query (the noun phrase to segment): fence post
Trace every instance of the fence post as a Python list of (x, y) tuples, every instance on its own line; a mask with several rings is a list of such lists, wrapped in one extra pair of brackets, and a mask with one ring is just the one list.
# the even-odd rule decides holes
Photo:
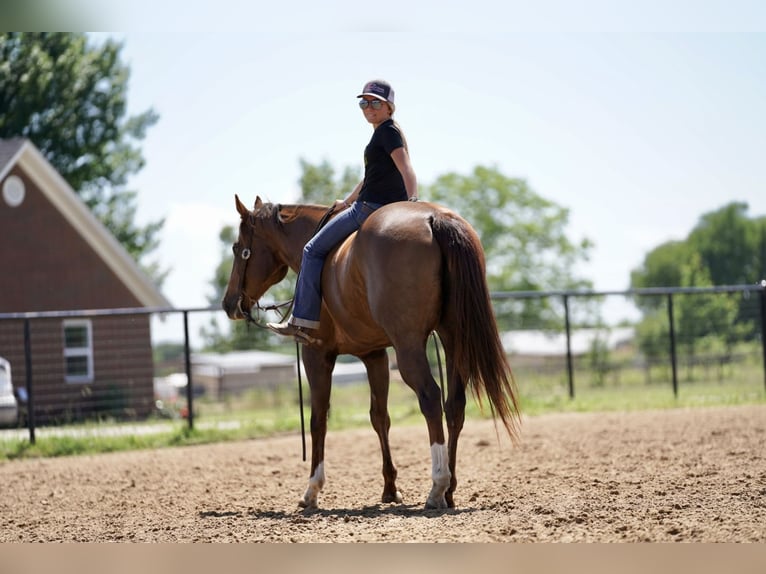
[(568, 295), (564, 293), (563, 299), (565, 314), (566, 346), (567, 344), (567, 363), (568, 377), (569, 393), (570, 399), (574, 399), (574, 386), (573, 363), (571, 348), (570, 318), (569, 313)]
[(766, 280), (762, 280), (760, 284), (761, 286), (760, 296), (761, 308), (761, 334), (763, 361), (764, 375), (764, 387), (766, 390)]
[(34, 445), (36, 442), (34, 412), (35, 414), (34, 403), (34, 397), (32, 375), (31, 337), (30, 318), (25, 318), (24, 323), (24, 337), (26, 382), (27, 402), (27, 424), (29, 431), (30, 443)]
[(674, 397), (678, 397), (677, 363), (676, 348), (676, 341), (674, 325), (674, 313), (672, 293), (668, 293), (668, 311), (670, 340), (670, 348), (672, 372), (672, 380)]
[(190, 353), (189, 333), (188, 320), (188, 310), (184, 310), (183, 314), (184, 320), (184, 341), (185, 367), (187, 379), (187, 417), (189, 430), (193, 430), (194, 426), (193, 403), (192, 375)]

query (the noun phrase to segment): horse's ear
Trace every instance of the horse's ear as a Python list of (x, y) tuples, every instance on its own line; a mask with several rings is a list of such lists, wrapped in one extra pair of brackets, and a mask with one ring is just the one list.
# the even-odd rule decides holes
[(260, 196), (257, 196), (254, 205), (254, 210), (256, 210), (262, 206), (263, 204), (262, 200), (261, 200)]
[(239, 195), (235, 195), (236, 208), (240, 215), (243, 217), (249, 214), (248, 210), (240, 200), (238, 196)]

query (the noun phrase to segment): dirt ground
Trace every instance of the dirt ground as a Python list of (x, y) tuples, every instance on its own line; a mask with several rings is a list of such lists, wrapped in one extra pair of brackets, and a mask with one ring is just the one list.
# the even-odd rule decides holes
[(429, 511), (422, 509), (430, 487), (430, 453), (424, 425), (391, 428), (391, 442), (404, 504), (381, 504), (382, 481), (378, 439), (371, 428), (328, 434), (325, 484), (318, 511), (301, 511), (296, 505), (306, 486), (310, 464), (301, 460), (300, 435), (233, 443), (55, 459), (12, 461), (0, 464), (0, 542), (685, 542), (766, 542), (766, 405), (738, 407), (604, 414), (557, 414), (524, 419), (521, 444), (513, 447), (505, 436), (498, 438), (492, 421), (468, 421), (461, 437), (455, 510)]

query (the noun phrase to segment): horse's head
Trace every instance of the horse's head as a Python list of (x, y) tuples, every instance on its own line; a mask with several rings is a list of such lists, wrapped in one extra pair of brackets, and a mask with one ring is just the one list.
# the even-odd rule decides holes
[(234, 260), (228, 286), (222, 302), (223, 307), (230, 319), (250, 319), (252, 308), (269, 288), (283, 279), (288, 271), (288, 263), (279, 253), (273, 241), (277, 215), (272, 204), (265, 204), (257, 197), (252, 211), (248, 210), (235, 194), (236, 207), (241, 217), (237, 241), (233, 245)]

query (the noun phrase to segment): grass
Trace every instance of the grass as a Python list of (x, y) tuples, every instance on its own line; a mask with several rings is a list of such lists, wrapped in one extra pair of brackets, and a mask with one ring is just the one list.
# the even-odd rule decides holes
[[(274, 391), (252, 391), (236, 399), (221, 403), (199, 400), (195, 401), (195, 429), (189, 429), (187, 420), (169, 421), (159, 419), (140, 423), (141, 429), (155, 432), (133, 432), (137, 425), (115, 423), (66, 426), (67, 435), (53, 434), (53, 429), (38, 429), (36, 444), (30, 444), (28, 438), (0, 439), (0, 461), (27, 458), (64, 456), (159, 448), (258, 438), (301, 431), (297, 391), (292, 386)], [(570, 399), (566, 379), (559, 374), (542, 376), (535, 372), (516, 372), (516, 378), (519, 386), (521, 409), (526, 417), (555, 412), (593, 412), (705, 407), (751, 404), (766, 404), (762, 370), (756, 365), (753, 369), (729, 374), (732, 378), (723, 379), (717, 375), (710, 380), (687, 381), (682, 374), (677, 398), (673, 393), (670, 382), (646, 382), (645, 377), (625, 372), (618, 380), (596, 378), (587, 370), (575, 371), (575, 397)], [(328, 426), (332, 430), (364, 427), (369, 428), (369, 391), (365, 384), (334, 387)], [(400, 381), (392, 380), (389, 401), (390, 416), (394, 426), (425, 424), (414, 393)], [(488, 406), (482, 411), (474, 398), (469, 396), (466, 412), (467, 419), (489, 418)], [(309, 422), (308, 391), (304, 389), (305, 425), (308, 433)]]

